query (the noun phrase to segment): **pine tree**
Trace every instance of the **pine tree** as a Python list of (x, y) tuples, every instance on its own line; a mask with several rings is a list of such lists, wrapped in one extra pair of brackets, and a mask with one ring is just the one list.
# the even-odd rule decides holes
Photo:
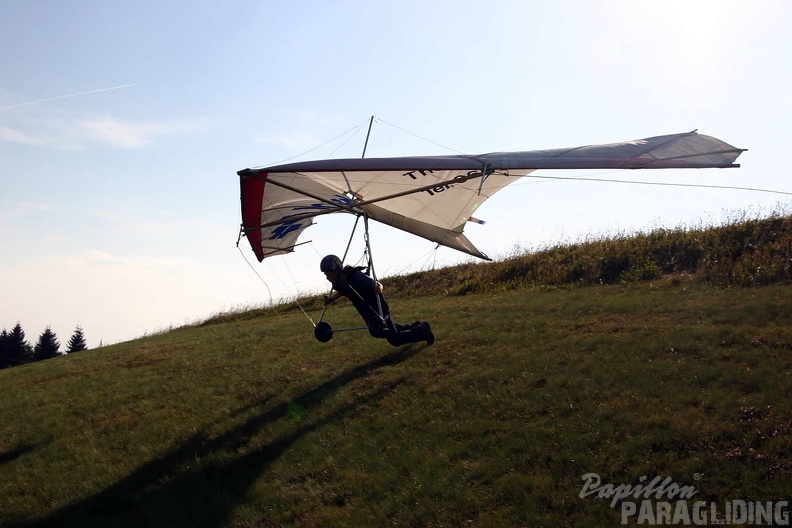
[(60, 345), (55, 334), (50, 327), (47, 327), (40, 337), (34, 349), (34, 354), (35, 360), (42, 360), (51, 358), (60, 355), (59, 351)]
[(67, 344), (67, 353), (71, 353), (80, 351), (87, 350), (87, 346), (82, 328), (78, 325), (75, 330), (68, 343)]
[(33, 350), (30, 344), (26, 341), (24, 332), (19, 321), (14, 327), (10, 334), (6, 333), (6, 337), (3, 340), (3, 349), (4, 353), (3, 366), (13, 366), (32, 361)]
[(12, 364), (13, 352), (12, 337), (4, 328), (1, 334), (0, 332), (0, 368), (7, 368), (14, 365)]

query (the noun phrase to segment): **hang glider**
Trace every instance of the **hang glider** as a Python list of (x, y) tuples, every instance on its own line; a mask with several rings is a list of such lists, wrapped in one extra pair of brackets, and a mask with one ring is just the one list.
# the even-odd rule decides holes
[(612, 144), (544, 150), (465, 155), (317, 160), (239, 171), (241, 191), (242, 229), (259, 261), (267, 257), (293, 251), (301, 234), (318, 216), (340, 212), (362, 215), (437, 243), (485, 259), (489, 258), (474, 246), (463, 233), (466, 222), (483, 202), (505, 186), (538, 169), (643, 169), (740, 167), (734, 162), (745, 149), (736, 148), (718, 139), (694, 131)]

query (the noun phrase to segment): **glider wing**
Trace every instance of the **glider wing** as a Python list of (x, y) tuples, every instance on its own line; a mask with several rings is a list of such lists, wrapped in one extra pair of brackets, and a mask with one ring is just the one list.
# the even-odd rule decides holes
[(633, 169), (738, 167), (734, 160), (744, 151), (712, 137), (691, 132), (649, 138), (621, 143), (560, 149), (494, 153), (477, 155), (344, 159), (310, 161), (239, 171), (241, 190), (243, 229), (259, 262), (268, 256), (292, 252), (302, 231), (311, 225), (316, 216), (337, 212), (360, 214), (427, 239), (481, 258), (487, 258), (462, 234), (465, 224), (474, 212), (485, 200), (516, 179), (539, 169)]

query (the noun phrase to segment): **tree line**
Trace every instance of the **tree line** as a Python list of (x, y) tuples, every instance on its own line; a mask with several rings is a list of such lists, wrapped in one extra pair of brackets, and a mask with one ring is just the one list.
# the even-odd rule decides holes
[(60, 351), (61, 346), (55, 333), (48, 327), (41, 333), (34, 347), (27, 341), (20, 323), (17, 323), (9, 333), (5, 328), (0, 335), (0, 369), (52, 358), (60, 355), (87, 350), (85, 338), (82, 328), (78, 325), (68, 342), (65, 352)]

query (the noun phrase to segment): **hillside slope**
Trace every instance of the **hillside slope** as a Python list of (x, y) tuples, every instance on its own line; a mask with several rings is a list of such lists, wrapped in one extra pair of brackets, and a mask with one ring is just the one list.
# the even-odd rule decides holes
[[(597, 473), (603, 483), (636, 485), (642, 476), (670, 478), (680, 486), (694, 486), (699, 501), (787, 499), (792, 491), (792, 373), (792, 285), (721, 288), (685, 276), (644, 282), (572, 287), (502, 288), (485, 293), (404, 298), (391, 304), (399, 320), (430, 319), (438, 339), (434, 346), (414, 345), (396, 349), (361, 332), (341, 333), (324, 345), (314, 340), (309, 321), (300, 313), (252, 312), (221, 317), (202, 325), (0, 372), (0, 517), (2, 526), (520, 526), (612, 526), (620, 523), (620, 506), (594, 496), (580, 496), (586, 474)], [(349, 305), (334, 306), (327, 317), (337, 328), (357, 321)]]
[[(718, 228), (665, 230), (554, 247), (489, 264), (470, 264), (386, 280), (386, 287), (399, 320), (430, 319), (439, 341), (433, 346), (414, 345), (395, 350), (361, 332), (339, 334), (327, 345), (314, 341), (309, 321), (292, 306), (221, 315), (195, 327), (0, 372), (0, 468), (0, 519), (2, 525), (81, 526), (260, 526), (481, 525), (602, 526), (619, 522), (621, 502), (584, 494), (585, 476), (596, 473), (604, 484), (635, 485), (661, 475), (715, 505), (733, 499), (762, 501), (786, 497), (791, 493), (792, 409), (789, 403), (792, 338), (792, 220), (777, 216), (760, 220), (742, 219)], [(328, 313), (335, 328), (358, 325), (353, 309), (341, 304)], [(300, 300), (316, 316), (319, 298)]]

